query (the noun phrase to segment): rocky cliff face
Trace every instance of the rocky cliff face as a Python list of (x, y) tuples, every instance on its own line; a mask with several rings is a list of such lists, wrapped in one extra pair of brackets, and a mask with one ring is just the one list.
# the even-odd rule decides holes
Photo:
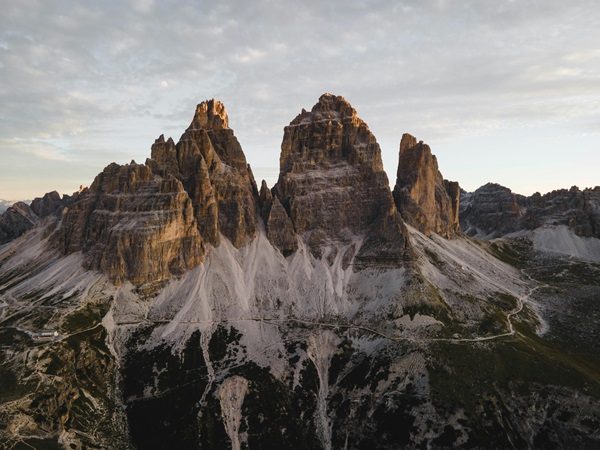
[(491, 238), (522, 230), (530, 230), (546, 225), (564, 225), (569, 227), (579, 236), (600, 238), (600, 187), (582, 190), (576, 187), (553, 191), (544, 195), (537, 193), (529, 197), (515, 194), (509, 189), (498, 184), (488, 183), (472, 193), (462, 193), (462, 205), (460, 215), (462, 228), (468, 235)]
[(63, 199), (57, 191), (53, 191), (46, 194), (40, 198), (36, 198), (32, 201), (30, 206), (32, 211), (39, 217), (45, 217), (49, 215), (54, 214), (58, 210), (64, 207), (70, 201), (70, 197), (65, 195)]
[(86, 254), (85, 263), (87, 267), (104, 271), (117, 284), (129, 279), (133, 284), (160, 283), (173, 275), (178, 275), (202, 262), (208, 245), (219, 246), (221, 233), (236, 246), (241, 246), (253, 238), (257, 228), (257, 192), (253, 177), (242, 150), (232, 130), (228, 128), (228, 118), (223, 103), (211, 100), (198, 105), (193, 120), (177, 144), (161, 135), (152, 146), (151, 157), (145, 164), (109, 165), (66, 212), (58, 232), (60, 249), (67, 253), (82, 251)]
[(31, 229), (42, 219), (51, 215), (60, 215), (63, 208), (71, 202), (73, 197), (65, 195), (61, 198), (59, 192), (53, 191), (40, 198), (35, 198), (30, 205), (23, 202), (17, 202), (7, 209), (0, 217), (0, 244), (6, 243), (20, 236), (24, 233)]
[(396, 183), (393, 194), (396, 204), (404, 219), (410, 224), (426, 234), (435, 233), (447, 238), (455, 236), (460, 232), (459, 217), (460, 190), (458, 183), (445, 180), (439, 170), (436, 157), (432, 154), (429, 146), (421, 141), (417, 142), (416, 138), (409, 134), (404, 134), (400, 143), (399, 160)]
[(0, 217), (0, 244), (3, 244), (12, 240), (21, 235), (35, 226), (39, 219), (37, 216), (25, 202), (17, 202), (7, 209)]
[(119, 283), (128, 280), (136, 284), (151, 282), (159, 283), (174, 274), (179, 274), (201, 262), (205, 252), (191, 201), (181, 182), (172, 176), (156, 177), (148, 166), (133, 163), (121, 166), (114, 163), (108, 166), (96, 178), (93, 183), (65, 213), (57, 233), (61, 249), (66, 253), (81, 251), (85, 253), (85, 266), (89, 269), (98, 269), (107, 274), (112, 281)]
[[(334, 242), (347, 243), (358, 235), (368, 235), (368, 240), (357, 253), (365, 260), (374, 257), (378, 251), (381, 258), (399, 261), (406, 257), (408, 250), (405, 230), (395, 207), (386, 175), (383, 169), (380, 148), (365, 122), (361, 120), (350, 104), (342, 97), (324, 94), (309, 112), (304, 110), (285, 128), (281, 150), (279, 179), (273, 190), (275, 199), (267, 222), (288, 222), (282, 213), (286, 213), (292, 226), (285, 226), (291, 232), (291, 228), (308, 243), (312, 252), (318, 256), (324, 246)], [(283, 236), (278, 236), (273, 242), (280, 247)], [(290, 236), (285, 236), (285, 242), (291, 242)]]
[(496, 237), (521, 229), (525, 212), (524, 208), (527, 198), (512, 193), (510, 189), (494, 183), (488, 183), (472, 193), (462, 193), (460, 217), (461, 225), (464, 232), (469, 235)]
[(255, 236), (257, 229), (257, 190), (253, 176), (240, 145), (232, 130), (228, 128), (229, 121), (224, 105), (216, 100), (210, 100), (199, 104), (191, 124), (181, 137), (177, 145), (170, 139), (165, 142), (163, 136), (159, 137), (152, 148), (152, 158), (146, 162), (156, 173), (162, 175), (171, 174), (182, 182), (194, 205), (194, 213), (204, 239), (213, 245), (218, 245), (220, 232), (238, 247), (247, 243)]
[(568, 225), (578, 236), (600, 238), (600, 187), (581, 190), (575, 186), (570, 189), (555, 190), (544, 195), (537, 193), (531, 196), (526, 203), (527, 210), (525, 220), (528, 227), (537, 227), (545, 224), (560, 225)]

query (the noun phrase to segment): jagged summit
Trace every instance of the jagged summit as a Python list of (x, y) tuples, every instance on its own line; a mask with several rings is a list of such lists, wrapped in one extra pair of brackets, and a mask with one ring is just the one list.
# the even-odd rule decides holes
[(60, 248), (66, 253), (84, 251), (86, 268), (103, 270), (115, 282), (131, 281), (136, 284), (155, 283), (160, 282), (200, 264), (204, 259), (208, 245), (219, 246), (221, 234), (239, 247), (253, 240), (257, 230), (257, 192), (255, 182), (240, 145), (228, 124), (225, 108), (221, 102), (211, 100), (199, 103), (191, 124), (177, 144), (170, 138), (165, 141), (164, 135), (159, 136), (152, 145), (151, 156), (144, 164), (119, 165), (114, 163), (106, 167), (93, 183), (66, 212), (57, 233)]
[[(272, 190), (262, 182), (259, 190), (240, 144), (229, 126), (225, 106), (218, 100), (207, 100), (197, 106), (191, 123), (177, 143), (161, 134), (153, 143), (150, 158), (143, 164), (110, 164), (96, 178), (91, 187), (80, 192), (67, 206), (55, 234), (56, 246), (65, 253), (83, 252), (85, 269), (100, 269), (118, 284), (127, 280), (136, 284), (161, 283), (202, 263), (211, 249), (220, 246), (223, 236), (237, 249), (254, 242), (262, 228), (268, 239), (286, 258), (305, 244), (316, 259), (325, 254), (344, 254), (344, 266), (354, 264), (355, 271), (369, 265), (404, 266), (413, 256), (401, 213), (409, 223), (423, 230), (450, 237), (458, 230), (458, 184), (444, 181), (429, 147), (408, 134), (404, 135), (400, 148), (400, 164), (394, 200), (382, 162), (380, 147), (375, 137), (350, 103), (342, 97), (327, 93), (321, 96), (308, 113), (305, 109), (285, 127), (281, 148), (279, 178)], [(62, 205), (54, 192), (32, 205), (36, 211), (54, 211)]]
[(318, 101), (309, 112), (304, 109), (301, 112), (290, 124), (290, 127), (307, 121), (318, 120), (337, 120), (347, 118), (352, 118), (357, 117), (357, 112), (344, 97), (335, 95), (330, 93), (325, 93), (319, 97)]
[[(370, 166), (373, 171), (383, 172), (383, 166), (381, 158), (381, 151), (375, 137), (370, 131), (368, 126), (358, 115), (356, 110), (343, 97), (330, 94), (323, 94), (309, 112), (304, 110), (284, 128), (284, 136), (281, 148), (280, 171), (293, 171), (310, 169), (334, 164), (344, 161), (355, 166), (366, 165)], [(292, 167), (295, 163), (297, 167)]]
[(204, 101), (197, 105), (194, 117), (188, 129), (201, 129), (214, 130), (229, 129), (229, 122), (227, 112), (224, 104), (218, 100), (213, 99)]
[[(417, 141), (416, 137), (408, 133), (404, 133), (401, 139), (399, 152), (401, 156), (411, 149), (415, 148), (418, 145), (422, 147), (424, 145), (422, 139), (421, 141)], [(400, 170), (400, 167), (397, 169)]]
[[(364, 121), (358, 117), (356, 110), (342, 97), (324, 93), (309, 113), (304, 110), (285, 128), (281, 150), (279, 179), (273, 191), (291, 220), (294, 231), (305, 238), (314, 252), (318, 255), (323, 246), (332, 241), (348, 242), (352, 236), (364, 234), (377, 241), (377, 245), (369, 243), (383, 251), (385, 241), (387, 258), (403, 260), (407, 246), (404, 229), (393, 202), (387, 176), (383, 169), (380, 146)], [(363, 244), (363, 252), (369, 245)]]
[(600, 238), (600, 187), (581, 190), (576, 186), (566, 189), (560, 189), (542, 195), (538, 192), (528, 197), (514, 193), (508, 188), (496, 183), (487, 183), (471, 193), (463, 193), (461, 202), (465, 205), (461, 208), (460, 215), (461, 225), (467, 234), (482, 238), (492, 238), (523, 230), (532, 230), (545, 226), (566, 226), (576, 235), (582, 237), (593, 237)]
[(439, 170), (436, 157), (432, 153), (430, 147), (406, 132), (402, 137), (399, 150), (399, 160), (396, 184), (394, 190), (394, 198), (399, 211), (407, 222), (427, 234), (436, 233), (447, 238), (455, 236), (460, 232), (459, 219), (459, 212), (460, 190), (458, 183), (445, 180)]

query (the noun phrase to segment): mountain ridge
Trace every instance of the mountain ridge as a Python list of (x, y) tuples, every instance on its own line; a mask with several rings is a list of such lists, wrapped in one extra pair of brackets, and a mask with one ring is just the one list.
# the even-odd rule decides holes
[[(547, 236), (509, 233), (492, 240), (474, 239), (458, 230), (459, 186), (445, 181), (429, 148), (407, 134), (400, 144), (397, 189), (391, 190), (376, 138), (344, 98), (325, 93), (310, 111), (303, 110), (283, 131), (279, 182), (270, 189), (263, 180), (259, 189), (229, 122), (225, 107), (215, 99), (200, 103), (180, 141), (158, 136), (145, 163), (110, 164), (86, 187), (55, 209), (55, 194), (35, 203), (36, 210), (47, 215), (28, 231), (0, 247), (0, 372), (0, 446), (18, 443), (70, 448), (351, 448), (594, 448), (600, 440), (596, 424), (600, 422), (600, 376), (595, 323), (600, 265), (546, 250)], [(558, 224), (540, 231), (573, 235), (568, 225)], [(485, 205), (494, 213), (504, 197), (491, 195)], [(466, 197), (463, 207), (473, 207), (473, 199)]]

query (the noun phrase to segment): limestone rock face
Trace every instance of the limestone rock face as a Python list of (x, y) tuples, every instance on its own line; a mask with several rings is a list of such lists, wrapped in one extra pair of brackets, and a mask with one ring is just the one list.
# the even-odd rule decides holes
[(397, 179), (393, 194), (397, 207), (405, 221), (426, 234), (435, 233), (447, 238), (455, 236), (460, 232), (459, 217), (460, 190), (458, 183), (445, 181), (438, 168), (437, 158), (431, 153), (430, 147), (409, 134), (405, 133), (402, 138), (400, 145)]
[[(83, 191), (67, 210), (57, 231), (59, 246), (65, 253), (84, 251), (87, 267), (104, 271), (116, 284), (127, 280), (137, 285), (160, 282), (202, 263), (208, 244), (219, 245), (221, 233), (239, 247), (250, 241), (257, 233), (258, 195), (254, 179), (241, 148), (228, 124), (227, 114), (222, 103), (211, 99), (198, 105), (193, 120), (177, 144), (161, 135), (152, 145), (151, 156), (145, 164), (109, 165), (98, 175), (90, 188)], [(40, 206), (51, 203), (53, 196)]]
[(30, 206), (23, 202), (17, 202), (7, 209), (0, 217), (0, 244), (3, 244), (16, 238), (35, 226), (39, 220), (38, 216), (31, 210)]
[(284, 256), (287, 256), (297, 250), (298, 245), (292, 222), (278, 198), (275, 197), (268, 214), (268, 218), (266, 224), (268, 239), (281, 251)]
[[(322, 247), (332, 242), (348, 242), (358, 235), (369, 234), (372, 245), (386, 246), (387, 256), (398, 261), (406, 257), (408, 249), (406, 234), (394, 204), (382, 163), (379, 145), (365, 122), (360, 119), (354, 109), (343, 97), (324, 93), (310, 112), (304, 110), (285, 128), (281, 150), (279, 179), (273, 191), (291, 221), (294, 231), (307, 241), (314, 255), (319, 255)], [(396, 230), (397, 234), (391, 235), (383, 232), (382, 221)]]
[(532, 228), (547, 224), (560, 225), (568, 225), (578, 236), (600, 238), (600, 186), (581, 190), (576, 185), (568, 189), (562, 189), (553, 191), (544, 195), (537, 193), (527, 198), (525, 220), (526, 226)]
[(43, 197), (34, 199), (31, 203), (31, 210), (39, 217), (45, 217), (56, 212), (60, 208), (64, 207), (65, 203), (57, 191), (51, 191), (53, 192), (46, 193)]
[[(452, 181), (444, 180), (444, 185), (447, 193), (450, 199), (450, 221), (454, 226), (454, 232), (460, 232), (460, 206), (461, 190), (458, 182)], [(458, 228), (455, 226), (458, 225)]]
[(239, 247), (247, 243), (257, 234), (257, 200), (258, 194), (253, 176), (240, 145), (232, 130), (228, 128), (228, 118), (224, 105), (216, 100), (209, 100), (198, 105), (193, 120), (176, 146), (172, 139), (165, 141), (162, 135), (152, 147), (152, 158), (146, 162), (156, 173), (162, 175), (170, 174), (180, 180), (192, 201), (202, 237), (214, 246), (219, 244), (219, 232), (229, 238), (235, 246)]
[(493, 238), (524, 229), (533, 229), (546, 225), (565, 225), (569, 227), (579, 236), (600, 238), (600, 187), (589, 189), (581, 190), (575, 186), (570, 189), (562, 189), (553, 191), (544, 195), (536, 193), (529, 197), (512, 193), (510, 189), (493, 183), (488, 183), (472, 193), (463, 193), (460, 216), (462, 228), (467, 234), (480, 237)]
[(212, 99), (200, 103), (197, 107), (191, 127), (198, 129), (207, 129), (216, 130), (229, 128), (228, 116), (224, 104), (216, 100)]
[(521, 229), (525, 212), (524, 207), (526, 201), (525, 197), (513, 194), (510, 189), (494, 183), (488, 183), (472, 193), (463, 193), (462, 197), (460, 217), (462, 229), (468, 235), (483, 237), (485, 236), (496, 237)]
[(7, 209), (0, 217), (0, 244), (8, 242), (20, 236), (32, 228), (44, 218), (53, 215), (60, 216), (63, 207), (71, 203), (75, 195), (73, 196), (64, 195), (61, 199), (59, 192), (53, 191), (40, 198), (35, 198), (29, 206), (23, 202), (17, 202)]
[(262, 180), (258, 198), (259, 208), (260, 215), (264, 223), (267, 223), (269, 214), (273, 201), (273, 196), (271, 190), (269, 189), (265, 180)]
[(135, 284), (142, 284), (150, 282), (160, 282), (199, 264), (204, 257), (204, 248), (195, 217), (193, 205), (181, 182), (173, 176), (157, 177), (148, 166), (133, 163), (122, 166), (114, 163), (108, 166), (96, 178), (90, 188), (82, 192), (77, 200), (63, 214), (61, 226), (57, 231), (59, 245), (65, 253), (84, 251), (86, 268), (100, 270), (108, 275), (113, 282), (118, 283), (128, 280)]

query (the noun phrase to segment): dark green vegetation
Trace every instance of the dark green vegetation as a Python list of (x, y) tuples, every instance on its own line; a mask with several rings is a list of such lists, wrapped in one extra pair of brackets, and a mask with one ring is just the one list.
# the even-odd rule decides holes
[[(540, 340), (519, 335), (515, 338), (493, 344), (477, 345), (462, 345), (439, 343), (432, 349), (435, 356), (430, 362), (431, 400), (437, 409), (453, 412), (461, 409), (466, 413), (462, 424), (472, 430), (465, 448), (525, 448), (531, 442), (542, 441), (554, 448), (561, 448), (568, 442), (575, 444), (580, 448), (592, 448), (594, 440), (588, 438), (596, 431), (587, 427), (582, 414), (575, 414), (587, 401), (577, 400), (575, 392), (584, 393), (593, 404), (600, 396), (600, 380), (597, 368), (582, 366), (580, 362), (549, 347)], [(528, 430), (528, 421), (542, 420), (541, 428)], [(600, 407), (596, 404), (595, 410), (591, 410), (592, 417), (598, 417)]]
[[(321, 355), (329, 364), (325, 419), (332, 448), (366, 449), (429, 448), (489, 448), (596, 449), (600, 440), (600, 329), (600, 266), (544, 257), (535, 253), (525, 240), (481, 243), (498, 257), (515, 265), (540, 285), (522, 311), (511, 319), (517, 334), (482, 342), (437, 342), (426, 339), (433, 336), (441, 338), (494, 336), (509, 331), (506, 315), (518, 306), (517, 298), (497, 291), (480, 298), (463, 290), (445, 291), (459, 306), (451, 309), (434, 286), (416, 274), (400, 308), (391, 307), (366, 327), (353, 327), (353, 321), (332, 316), (319, 319), (340, 327), (326, 327), (304, 322), (265, 322), (265, 355), (272, 338), (283, 345), (263, 360), (263, 349), (249, 348), (244, 326), (220, 323), (203, 349), (200, 331), (195, 331), (183, 342), (156, 341), (164, 323), (131, 323), (120, 328), (131, 334), (117, 347), (122, 354), (119, 367), (106, 344), (107, 334), (101, 324), (110, 304), (111, 298), (75, 305), (76, 296), (42, 296), (41, 291), (28, 294), (24, 308), (13, 308), (3, 318), (0, 331), (0, 448), (59, 448), (59, 434), (65, 432), (85, 448), (192, 449), (217, 449), (229, 447), (220, 398), (222, 383), (231, 377), (244, 377), (249, 386), (241, 405), (239, 435), (244, 449), (325, 448), (320, 431), (323, 418), (319, 413), (320, 379), (309, 342), (323, 332), (330, 333), (336, 348)], [(370, 327), (395, 337), (395, 320), (407, 314), (412, 320), (418, 314), (431, 316), (443, 323), (428, 334), (417, 330), (412, 341), (391, 340), (366, 329)], [(460, 318), (460, 306), (481, 310), (481, 319), (467, 322)], [(47, 340), (39, 339), (33, 331), (56, 329), (60, 336)], [(536, 311), (541, 311), (550, 331), (538, 335)], [(446, 264), (433, 253), (426, 256), (435, 265)], [(21, 439), (7, 438), (18, 425)]]
[[(314, 391), (301, 387), (295, 390), (285, 383), (273, 377), (269, 370), (238, 356), (246, 352), (239, 343), (240, 334), (235, 328), (219, 326), (210, 340), (209, 349), (211, 363), (217, 373), (217, 379), (212, 385), (208, 385), (207, 369), (200, 346), (200, 332), (193, 333), (180, 353), (175, 353), (167, 345), (148, 350), (131, 350), (125, 358), (122, 387), (132, 442), (139, 448), (150, 449), (179, 448), (221, 448), (229, 439), (224, 428), (218, 396), (218, 389), (223, 380), (234, 375), (245, 377), (250, 383), (250, 388), (242, 407), (243, 419), (240, 432), (247, 434), (247, 441), (250, 448), (274, 449), (287, 448), (319, 448), (313, 430), (312, 416), (306, 411), (314, 411)], [(142, 330), (131, 337), (131, 348), (141, 345), (147, 338), (151, 330)], [(315, 380), (314, 370), (309, 366), (307, 378)], [(208, 389), (205, 403), (201, 403), (203, 392)], [(295, 348), (295, 344), (290, 342), (290, 349)], [(297, 421), (303, 415), (306, 421)]]
[[(36, 333), (51, 320), (52, 316), (46, 312), (45, 304), (50, 301), (56, 302), (56, 308), (67, 308), (73, 298), (64, 298), (63, 305), (55, 298), (43, 298), (36, 294), (27, 299), (31, 307), (22, 309), (24, 314), (11, 314), (4, 321), (0, 333), (3, 344), (1, 349), (0, 386), (0, 408), (0, 448), (37, 448), (44, 449), (65, 448), (58, 441), (59, 435), (65, 431), (86, 448), (123, 448), (126, 435), (118, 401), (115, 396), (116, 364), (106, 345), (106, 332), (100, 323), (108, 308), (108, 304), (103, 302), (88, 305), (63, 316), (65, 325), (61, 328), (61, 334), (55, 338), (32, 338), (29, 333)], [(27, 328), (28, 334), (15, 326)], [(13, 435), (15, 430), (20, 439)]]

